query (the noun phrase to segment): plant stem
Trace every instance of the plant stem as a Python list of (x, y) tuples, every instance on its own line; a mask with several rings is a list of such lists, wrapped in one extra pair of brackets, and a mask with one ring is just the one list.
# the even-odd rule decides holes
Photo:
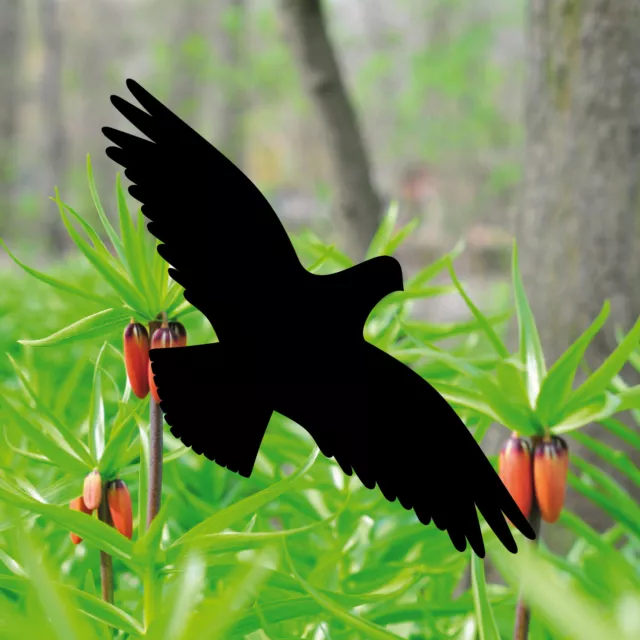
[[(162, 484), (163, 440), (163, 416), (158, 404), (151, 396), (150, 404), (149, 460), (148, 494), (147, 511), (147, 528), (148, 528), (160, 509), (161, 502)], [(155, 321), (149, 322), (149, 332), (150, 338), (161, 325), (161, 322)]]
[(155, 617), (156, 605), (156, 600), (155, 577), (152, 567), (148, 567), (144, 574), (143, 581), (143, 585), (144, 599), (143, 603), (144, 615), (144, 625), (147, 630)]
[[(111, 555), (101, 550), (100, 553), (100, 570), (102, 593), (102, 597), (104, 601), (110, 604), (114, 604), (114, 578), (112, 558)], [(107, 483), (104, 482), (102, 488), (102, 495), (100, 505), (98, 509), (98, 516), (101, 521), (110, 526), (113, 526), (110, 512), (108, 504), (108, 494)]]
[(160, 509), (161, 502), (162, 482), (162, 461), (163, 443), (163, 420), (162, 413), (158, 404), (152, 397), (150, 400), (150, 429), (149, 452), (149, 471), (147, 515), (147, 528), (148, 528)]
[[(513, 640), (528, 640), (531, 615), (531, 611), (525, 603), (521, 592), (516, 607)], [(541, 515), (534, 489), (532, 499), (531, 513), (528, 519), (536, 535), (536, 540), (532, 543), (537, 545), (540, 539), (541, 519)], [(531, 439), (534, 447), (541, 438), (535, 437)]]

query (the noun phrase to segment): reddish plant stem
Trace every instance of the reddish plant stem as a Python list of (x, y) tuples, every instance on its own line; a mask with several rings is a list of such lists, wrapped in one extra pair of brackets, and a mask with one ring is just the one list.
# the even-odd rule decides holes
[[(114, 604), (114, 581), (113, 564), (111, 555), (101, 550), (100, 553), (100, 573), (101, 579), (102, 597), (104, 601), (110, 604)], [(108, 504), (108, 483), (103, 481), (101, 501), (98, 510), (98, 518), (107, 525), (113, 526), (110, 512)]]
[[(163, 416), (159, 406), (151, 396), (150, 398), (150, 416), (149, 449), (148, 490), (147, 513), (147, 529), (160, 510), (162, 487), (163, 445)], [(157, 321), (153, 321), (149, 323), (149, 334), (151, 338), (156, 330), (161, 327), (161, 322)]]
[[(516, 606), (513, 640), (528, 640), (531, 616), (531, 612), (529, 608), (526, 604), (521, 593)], [(532, 477), (532, 485), (533, 491), (531, 511), (530, 515), (528, 519), (536, 535), (536, 539), (532, 544), (538, 544), (540, 538), (541, 522), (541, 515), (538, 503), (535, 494), (535, 488)], [(532, 437), (532, 443), (534, 449), (541, 437)], [(533, 464), (532, 466), (532, 474), (533, 476)]]

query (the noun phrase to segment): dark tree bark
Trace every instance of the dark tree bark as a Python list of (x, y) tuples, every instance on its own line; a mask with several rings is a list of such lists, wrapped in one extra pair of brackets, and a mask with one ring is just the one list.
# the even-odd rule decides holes
[(239, 168), (244, 169), (245, 134), (244, 129), (246, 109), (246, 95), (243, 79), (242, 68), (244, 59), (247, 16), (246, 0), (226, 0), (222, 17), (224, 21), (228, 21), (221, 30), (221, 55), (226, 68), (231, 71), (230, 80), (221, 104), (219, 128), (221, 132), (220, 148)]
[(325, 15), (320, 0), (278, 0), (278, 8), (284, 32), (297, 63), (303, 84), (318, 115), (327, 144), (333, 172), (337, 202), (337, 225), (345, 236), (347, 250), (355, 260), (362, 258), (376, 230), (382, 215), (382, 203), (372, 181), (370, 161), (358, 118), (348, 96), (335, 53), (328, 35)]
[[(523, 206), (516, 224), (523, 276), (548, 359), (552, 363), (597, 315), (605, 299), (612, 301), (612, 317), (595, 341), (588, 360), (595, 367), (615, 348), (614, 325), (628, 330), (640, 313), (640, 282), (638, 242), (640, 163), (640, 50), (637, 39), (640, 28), (640, 3), (629, 0), (529, 0), (526, 173)], [(606, 525), (600, 513), (573, 496), (571, 500), (577, 511), (598, 528)], [(598, 437), (609, 441), (609, 435), (598, 429)], [(620, 440), (615, 440), (615, 448), (624, 448)]]
[[(44, 190), (43, 197), (54, 195), (55, 185), (64, 193), (64, 184), (68, 168), (68, 139), (66, 134), (63, 110), (62, 71), (63, 60), (62, 29), (59, 10), (59, 0), (40, 0), (40, 17), (45, 59), (41, 88), (41, 108), (45, 149), (44, 153), (43, 172)], [(57, 255), (62, 254), (67, 245), (68, 238), (54, 204), (48, 200), (44, 209), (46, 218), (44, 227), (49, 231), (48, 243), (52, 254)]]
[(6, 235), (11, 223), (11, 213), (14, 200), (15, 178), (18, 126), (19, 94), (20, 40), (21, 26), (20, 0), (3, 0), (0, 4), (0, 235)]

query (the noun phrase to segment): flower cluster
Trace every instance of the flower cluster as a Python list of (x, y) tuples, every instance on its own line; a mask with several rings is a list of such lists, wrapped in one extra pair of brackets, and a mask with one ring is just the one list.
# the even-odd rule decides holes
[(155, 402), (160, 402), (152, 371), (149, 356), (149, 349), (187, 346), (187, 334), (183, 325), (177, 321), (169, 322), (163, 322), (161, 326), (153, 332), (150, 340), (149, 333), (144, 325), (136, 322), (132, 319), (125, 329), (123, 339), (126, 371), (132, 391), (138, 398), (144, 399), (150, 391)]
[[(107, 501), (112, 524), (124, 536), (131, 540), (133, 530), (131, 497), (127, 485), (121, 479), (115, 479), (107, 483), (106, 490)], [(94, 470), (85, 477), (82, 495), (75, 498), (70, 502), (70, 508), (90, 515), (101, 506), (103, 498), (103, 485), (101, 476), (98, 470)], [(73, 544), (79, 544), (83, 539), (71, 531), (70, 536)]]
[(545, 522), (552, 523), (557, 521), (563, 508), (565, 496), (569, 456), (568, 446), (565, 440), (557, 436), (548, 434), (531, 445), (528, 441), (514, 432), (502, 447), (499, 456), (499, 475), (520, 509), (527, 518), (531, 515), (534, 496), (539, 508), (541, 517)]

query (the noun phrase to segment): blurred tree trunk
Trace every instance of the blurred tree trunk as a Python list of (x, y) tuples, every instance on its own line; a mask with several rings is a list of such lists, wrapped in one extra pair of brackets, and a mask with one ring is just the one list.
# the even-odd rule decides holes
[[(63, 49), (62, 44), (62, 25), (59, 12), (59, 0), (40, 0), (40, 16), (45, 59), (41, 89), (41, 109), (45, 147), (42, 168), (43, 184), (44, 188), (43, 197), (53, 196), (55, 185), (63, 192), (68, 169), (68, 140), (65, 129), (65, 121), (63, 113), (62, 66)], [(44, 208), (45, 222), (44, 227), (49, 233), (48, 241), (51, 252), (55, 255), (62, 255), (67, 243), (67, 236), (55, 204), (46, 200)]]
[(1, 0), (0, 5), (0, 236), (6, 234), (11, 225), (12, 209), (14, 198), (17, 146), (19, 99), (20, 45), (21, 25), (20, 0)]
[(246, 94), (242, 70), (244, 61), (247, 14), (246, 0), (226, 0), (222, 16), (221, 51), (222, 60), (229, 75), (229, 82), (222, 100), (219, 118), (219, 128), (221, 132), (220, 149), (241, 169), (245, 168), (245, 160), (244, 156), (245, 144), (244, 126), (246, 113)]
[[(627, 0), (530, 0), (529, 5), (526, 172), (523, 205), (516, 223), (523, 276), (549, 364), (557, 358), (597, 315), (606, 298), (612, 302), (612, 317), (595, 341), (588, 358), (590, 367), (598, 366), (616, 346), (613, 328), (617, 324), (627, 331), (640, 314), (638, 231), (640, 197), (640, 54), (637, 39), (640, 28), (640, 3)], [(570, 505), (593, 525), (601, 529), (609, 522), (600, 511), (578, 496), (569, 496)], [(590, 427), (595, 436), (623, 450), (623, 442), (611, 438), (602, 428)], [(630, 482), (613, 473), (633, 494)], [(570, 443), (576, 452), (580, 449), (574, 441)], [(585, 458), (593, 460), (588, 452), (581, 452)]]
[(337, 210), (337, 223), (345, 237), (347, 250), (354, 259), (359, 260), (363, 257), (382, 217), (382, 203), (372, 181), (370, 161), (358, 118), (348, 96), (335, 53), (328, 35), (326, 21), (321, 0), (278, 0), (278, 9), (284, 30), (299, 69), (303, 84), (318, 115), (328, 146), (338, 203)]

